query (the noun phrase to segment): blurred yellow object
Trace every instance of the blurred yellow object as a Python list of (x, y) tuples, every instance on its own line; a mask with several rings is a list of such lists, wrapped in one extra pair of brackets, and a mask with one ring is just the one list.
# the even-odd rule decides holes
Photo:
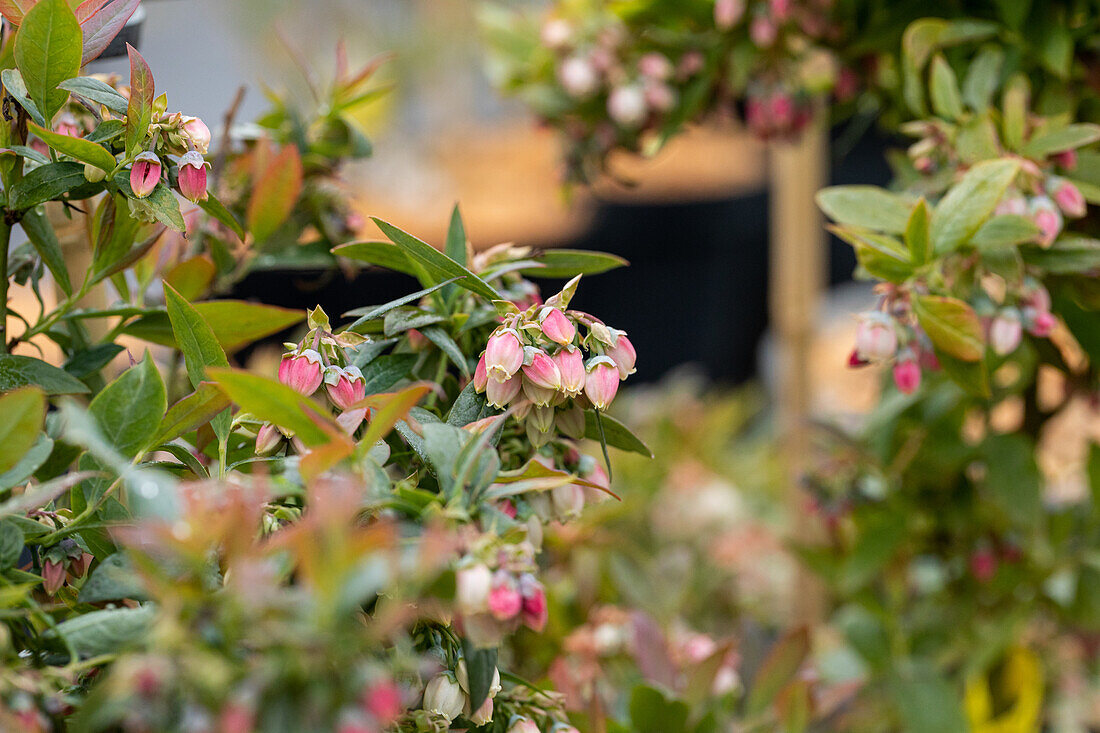
[(1019, 647), (1009, 651), (996, 682), (998, 697), (1008, 702), (1006, 708), (995, 713), (992, 674), (972, 677), (966, 684), (965, 706), (972, 733), (1037, 733), (1040, 729), (1041, 706), (1043, 693), (1043, 674), (1038, 656), (1026, 648)]

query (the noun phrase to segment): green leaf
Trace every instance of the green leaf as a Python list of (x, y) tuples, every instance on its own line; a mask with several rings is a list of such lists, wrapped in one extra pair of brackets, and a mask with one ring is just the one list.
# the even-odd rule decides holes
[[(601, 417), (607, 445), (629, 452), (633, 452), (648, 458), (653, 458), (652, 451), (622, 423), (603, 412)], [(600, 429), (593, 411), (585, 411), (586, 422), (585, 437), (592, 440), (600, 440)]]
[(628, 261), (616, 255), (602, 252), (554, 248), (544, 251), (529, 258), (543, 265), (542, 267), (532, 267), (521, 269), (520, 273), (526, 277), (547, 278), (570, 278), (578, 274), (592, 275), (629, 265)]
[(930, 232), (935, 253), (950, 252), (967, 243), (991, 214), (1018, 172), (1020, 163), (1007, 159), (983, 161), (975, 165), (948, 192), (936, 207), (931, 219)]
[(446, 423), (454, 426), (461, 427), (493, 415), (499, 414), (499, 411), (488, 404), (486, 396), (477, 392), (472, 380), (458, 395), (446, 418)]
[(137, 574), (127, 555), (116, 552), (105, 559), (95, 568), (80, 590), (78, 599), (82, 603), (101, 603), (109, 601), (119, 601), (128, 599), (140, 601), (146, 600), (146, 594)]
[(58, 199), (65, 194), (89, 184), (84, 175), (84, 166), (80, 163), (67, 161), (43, 165), (32, 170), (22, 179), (13, 185), (9, 193), (9, 203), (11, 208), (15, 210), (29, 209), (47, 201)]
[(824, 213), (838, 223), (887, 233), (900, 234), (905, 232), (910, 217), (911, 205), (904, 197), (873, 186), (836, 186), (823, 189), (817, 193), (815, 200)]
[(446, 240), (445, 253), (450, 259), (463, 266), (468, 265), (468, 243), (465, 228), (457, 202), (453, 209)]
[(421, 264), (436, 283), (452, 278), (460, 277), (456, 284), (490, 300), (498, 300), (502, 299), (499, 293), (472, 272), (426, 243), (382, 220), (374, 218), (375, 223), (388, 237), (410, 257)]
[(6, 491), (16, 486), (23, 485), (45, 464), (53, 451), (54, 441), (45, 434), (40, 433), (36, 442), (13, 467), (0, 475), (0, 491)]
[(60, 88), (106, 107), (115, 114), (123, 117), (127, 114), (129, 102), (125, 97), (112, 87), (99, 79), (92, 77), (83, 76), (70, 79), (59, 84)]
[(996, 127), (987, 111), (975, 116), (960, 126), (956, 142), (960, 159), (966, 164), (971, 165), (981, 161), (996, 158), (1002, 155)]
[[(211, 328), (196, 309), (189, 303), (169, 284), (165, 281), (164, 286), (167, 311), (177, 343), (184, 355), (186, 368), (192, 386), (197, 389), (204, 380), (206, 367), (228, 367), (229, 363)], [(219, 414), (212, 420), (212, 427), (219, 440), (224, 442), (229, 434), (231, 417), (227, 409)]]
[(851, 594), (862, 588), (873, 579), (892, 560), (895, 553), (905, 539), (905, 519), (900, 515), (889, 510), (862, 516), (859, 525), (860, 532), (850, 554), (845, 558), (841, 571), (841, 586), (846, 593)]
[[(149, 207), (156, 219), (167, 227), (181, 233), (186, 232), (186, 224), (181, 212), (179, 201), (174, 192), (165, 183), (158, 183), (152, 192), (143, 200)], [(123, 190), (132, 194), (127, 177)]]
[(90, 403), (88, 411), (104, 438), (123, 458), (132, 459), (148, 447), (166, 411), (166, 396), (165, 387), (152, 357), (148, 353), (141, 363), (131, 367), (101, 391)]
[(44, 212), (33, 209), (26, 212), (20, 222), (25, 233), (38, 254), (66, 295), (71, 295), (73, 291), (72, 286), (59, 241), (53, 228)]
[(140, 640), (152, 626), (155, 612), (153, 606), (143, 606), (138, 608), (117, 608), (94, 611), (68, 619), (44, 634), (48, 638), (61, 636), (82, 660), (106, 654), (118, 654)]
[(929, 261), (932, 255), (931, 239), (929, 233), (929, 211), (926, 201), (921, 197), (910, 216), (905, 231), (905, 239), (913, 264), (922, 265)]
[(32, 132), (55, 150), (85, 163), (89, 163), (108, 173), (113, 171), (117, 163), (116, 159), (105, 147), (82, 138), (56, 133), (32, 123), (28, 126)]
[(969, 106), (976, 111), (981, 111), (989, 107), (1000, 80), (1000, 75), (1004, 57), (1004, 52), (1000, 47), (991, 45), (981, 50), (971, 62), (963, 83), (962, 97)]
[(1004, 143), (1009, 150), (1018, 151), (1022, 148), (1027, 125), (1030, 102), (1030, 85), (1026, 76), (1022, 74), (1016, 74), (1011, 78), (1006, 87), (1002, 100), (1003, 110), (1003, 120), (1002, 124)]
[(18, 69), (9, 68), (0, 72), (0, 78), (6, 91), (21, 105), (33, 121), (44, 126), (46, 122), (38, 107), (30, 97), (23, 78)]
[(23, 531), (11, 518), (0, 520), (0, 570), (8, 570), (15, 566), (24, 548), (25, 541)]
[(208, 374), (233, 401), (246, 411), (260, 419), (292, 431), (308, 446), (313, 447), (324, 445), (330, 441), (330, 435), (342, 434), (339, 428), (328, 415), (322, 414), (310, 400), (277, 380), (239, 370), (219, 368), (210, 368)]
[(497, 668), (497, 648), (478, 648), (465, 638), (462, 644), (467, 673), (469, 698), (470, 705), (472, 710), (478, 710), (489, 694)]
[(631, 730), (637, 733), (688, 733), (688, 718), (690, 710), (687, 704), (679, 700), (670, 699), (657, 689), (646, 685), (636, 685), (632, 691), (630, 703)]
[(401, 248), (389, 242), (371, 241), (363, 241), (337, 246), (331, 251), (336, 255), (361, 262), (410, 275), (414, 277), (418, 276), (418, 271), (409, 258)]
[(76, 76), (79, 72), (82, 53), (82, 31), (72, 9), (65, 0), (40, 0), (27, 14), (16, 36), (14, 52), (15, 63), (21, 74), (31, 98), (46, 120), (51, 120), (68, 100), (68, 92), (57, 88), (59, 84)]
[(997, 507), (1016, 524), (1023, 527), (1036, 527), (1042, 518), (1042, 478), (1035, 460), (1035, 446), (1027, 437), (1017, 434), (989, 435), (981, 446), (986, 468), (984, 484), (987, 493)]
[(18, 355), (0, 355), (0, 392), (6, 392), (29, 385), (39, 386), (48, 395), (67, 394), (84, 394), (90, 391), (88, 387), (70, 374), (39, 359)]
[(1039, 234), (1039, 229), (1032, 219), (1024, 216), (1012, 214), (994, 216), (987, 220), (975, 234), (971, 240), (971, 244), (981, 250), (987, 250), (1012, 246), (1028, 242), (1033, 242)]
[(151, 71), (146, 61), (136, 49), (127, 44), (127, 48), (130, 65), (130, 94), (126, 116), (126, 152), (130, 155), (136, 154), (140, 149), (152, 119), (155, 96), (155, 82)]
[(856, 228), (840, 226), (828, 226), (829, 230), (851, 245), (855, 251), (860, 266), (873, 276), (891, 282), (902, 283), (914, 274), (914, 267), (907, 249), (902, 243), (892, 237)]
[(210, 382), (203, 382), (196, 387), (195, 391), (170, 407), (162, 421), (152, 442), (157, 445), (167, 443), (209, 422), (217, 415), (227, 409), (230, 405), (229, 399), (217, 386)]
[(370, 306), (354, 309), (343, 314), (343, 317), (360, 317), (353, 323), (346, 328), (353, 331), (357, 326), (385, 315), (396, 308), (422, 298), (445, 287), (460, 278), (453, 278), (436, 285), (415, 292), (379, 306)]
[(960, 360), (972, 362), (980, 360), (984, 354), (984, 343), (980, 321), (973, 309), (965, 302), (951, 297), (930, 295), (916, 295), (913, 301), (914, 310), (922, 327), (936, 348)]
[(890, 693), (901, 714), (903, 729), (910, 733), (943, 733), (947, 731), (966, 731), (969, 727), (961, 709), (959, 692), (930, 665), (922, 664), (911, 669), (895, 671), (889, 684)]
[(964, 112), (957, 79), (953, 71), (942, 54), (938, 54), (932, 59), (930, 82), (930, 96), (933, 110), (936, 115), (949, 120), (956, 120), (962, 117)]
[(941, 350), (937, 350), (936, 355), (944, 374), (969, 394), (984, 399), (989, 399), (991, 395), (989, 376), (989, 370), (984, 360), (974, 361), (966, 361), (960, 360)]
[(387, 391), (409, 374), (417, 361), (417, 356), (412, 354), (392, 354), (378, 357), (365, 366), (361, 368), (365, 379), (365, 395), (371, 395)]
[(466, 358), (461, 349), (446, 331), (441, 328), (432, 326), (421, 330), (422, 335), (439, 348), (454, 365), (466, 376), (470, 376), (470, 370)]
[(0, 414), (3, 418), (0, 422), (0, 475), (12, 469), (37, 442), (41, 433), (46, 411), (46, 401), (44, 393), (39, 388), (28, 386), (0, 396)]
[(1086, 271), (1100, 268), (1100, 240), (1075, 236), (1063, 236), (1049, 249), (1034, 247), (1023, 250), (1025, 260), (1028, 264), (1040, 267), (1049, 273), (1073, 275)]
[[(300, 311), (236, 300), (219, 300), (196, 303), (194, 307), (208, 324), (221, 346), (227, 353), (231, 353), (255, 341), (280, 332), (304, 320), (305, 314)], [(138, 319), (124, 329), (125, 333), (159, 344), (171, 347), (177, 346), (168, 315), (162, 311)]]
[(1025, 156), (1036, 159), (1040, 159), (1049, 155), (1078, 148), (1100, 140), (1100, 125), (1085, 123), (1069, 124), (1064, 127), (1046, 132), (1031, 139), (1024, 147), (1022, 152)]
[(227, 227), (242, 241), (245, 239), (246, 235), (244, 228), (235, 215), (226, 208), (213, 194), (208, 192), (207, 198), (199, 202), (198, 204), (202, 210)]
[(293, 145), (286, 145), (270, 162), (266, 168), (258, 178), (251, 196), (247, 210), (247, 223), (256, 243), (261, 244), (276, 233), (292, 212), (302, 188), (302, 162), (297, 148)]

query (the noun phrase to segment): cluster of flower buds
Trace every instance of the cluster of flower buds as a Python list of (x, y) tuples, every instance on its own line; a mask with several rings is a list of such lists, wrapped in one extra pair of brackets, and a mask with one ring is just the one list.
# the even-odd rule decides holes
[(609, 478), (605, 470), (595, 458), (580, 453), (574, 448), (570, 447), (565, 452), (563, 459), (564, 466), (556, 466), (553, 460), (544, 455), (537, 455), (532, 459), (552, 470), (561, 471), (568, 471), (580, 477), (584, 483), (571, 483), (555, 487), (547, 492), (526, 494), (525, 501), (537, 518), (544, 523), (553, 521), (564, 522), (578, 518), (587, 504), (595, 504), (604, 501), (610, 496), (606, 491), (610, 485)]
[(78, 579), (84, 576), (90, 566), (93, 556), (82, 549), (74, 540), (66, 538), (43, 553), (42, 572), (43, 586), (46, 593), (51, 596), (58, 592), (70, 579)]
[(930, 367), (935, 367), (935, 357), (930, 348), (923, 348), (924, 334), (916, 327), (907, 325), (908, 318), (897, 318), (902, 314), (870, 311), (860, 314), (855, 346), (849, 359), (849, 366), (861, 366), (872, 363), (894, 363), (892, 368), (895, 385), (903, 394), (911, 394), (919, 388), (921, 381), (921, 356)]
[(745, 105), (745, 119), (750, 131), (762, 139), (788, 139), (798, 135), (812, 119), (812, 110), (808, 97), (804, 94), (791, 92), (782, 85), (752, 86), (748, 92)]
[[(197, 149), (187, 151), (176, 158), (176, 182), (179, 193), (193, 203), (208, 199), (208, 172), (210, 165)], [(147, 198), (161, 181), (166, 172), (160, 156), (156, 152), (148, 150), (138, 154), (131, 163), (129, 182), (134, 196), (140, 199)], [(94, 171), (89, 171), (86, 166), (86, 176), (91, 179), (99, 174)]]
[(449, 723), (461, 716), (478, 726), (486, 725), (493, 721), (494, 707), (494, 699), (501, 689), (499, 670), (495, 670), (487, 697), (477, 710), (471, 710), (470, 691), (467, 667), (464, 659), (460, 659), (453, 671), (448, 670), (438, 674), (429, 681), (425, 688), (422, 708), (432, 714), (443, 718)]
[(624, 332), (610, 328), (594, 317), (583, 312), (566, 310), (577, 282), (575, 278), (562, 292), (521, 312), (515, 309), (505, 315), (502, 323), (491, 335), (476, 367), (473, 379), (477, 393), (485, 393), (491, 406), (510, 409), (515, 418), (525, 424), (527, 436), (536, 448), (550, 443), (558, 433), (573, 439), (584, 438), (586, 422), (584, 411), (588, 409), (606, 410), (614, 400), (621, 382), (635, 371), (636, 351)]
[(526, 542), (515, 545), (505, 545), (468, 555), (460, 560), (456, 572), (456, 590), (455, 607), (463, 633), (476, 644), (486, 645), (494, 643), (523, 624), (534, 631), (542, 631), (549, 617), (545, 589), (535, 576), (534, 547)]

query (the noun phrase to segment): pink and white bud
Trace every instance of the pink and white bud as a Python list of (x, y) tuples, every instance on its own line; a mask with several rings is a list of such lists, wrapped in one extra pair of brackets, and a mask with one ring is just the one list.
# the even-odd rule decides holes
[(278, 372), (279, 380), (301, 394), (309, 396), (316, 392), (323, 382), (323, 367), (321, 355), (313, 349), (306, 349), (299, 354), (289, 353), (283, 356)]
[(1050, 247), (1061, 232), (1063, 225), (1063, 217), (1052, 200), (1045, 196), (1039, 196), (1032, 199), (1029, 205), (1029, 212), (1033, 221), (1039, 229), (1038, 243), (1043, 247)]
[(480, 562), (460, 569), (456, 573), (456, 595), (455, 602), (457, 610), (464, 615), (470, 615), (487, 611), (489, 595), (492, 585), (492, 574), (488, 567)]
[(921, 377), (921, 371), (920, 367), (911, 353), (897, 362), (893, 369), (893, 378), (896, 386), (899, 391), (906, 395), (914, 393), (920, 387)]
[(585, 394), (597, 410), (605, 410), (612, 402), (616, 396), (620, 380), (620, 376), (617, 365), (609, 357), (601, 356), (590, 360), (587, 366), (587, 372), (585, 386)]
[(1070, 149), (1054, 154), (1051, 158), (1053, 163), (1064, 170), (1069, 171), (1076, 169), (1078, 160), (1076, 150)]
[(634, 83), (617, 87), (609, 95), (607, 105), (608, 113), (612, 120), (622, 127), (630, 129), (638, 127), (645, 120), (647, 108), (643, 87)]
[(478, 726), (486, 725), (492, 721), (494, 709), (494, 701), (492, 697), (487, 697), (477, 711), (473, 711), (467, 716), (471, 722)]
[(1004, 356), (1013, 352), (1018, 348), (1022, 338), (1022, 324), (1019, 312), (1013, 308), (1005, 308), (1000, 311), (990, 324), (989, 331), (989, 343), (991, 348), (997, 355)]
[(555, 425), (558, 431), (570, 438), (576, 440), (580, 440), (585, 436), (586, 420), (584, 412), (578, 405), (575, 404), (567, 408), (558, 411), (555, 417)]
[(540, 319), (540, 324), (543, 334), (552, 341), (564, 345), (571, 344), (576, 335), (576, 328), (572, 321), (559, 309), (554, 307), (548, 307), (543, 309)]
[(1087, 212), (1087, 204), (1083, 195), (1076, 185), (1066, 179), (1054, 176), (1047, 181), (1047, 191), (1061, 210), (1065, 216), (1072, 218), (1083, 218)]
[(615, 343), (607, 350), (606, 354), (615, 364), (618, 369), (621, 379), (625, 380), (629, 376), (636, 372), (635, 366), (637, 355), (635, 349), (625, 333), (619, 332)]
[(714, 8), (714, 18), (715, 26), (720, 30), (727, 31), (733, 28), (740, 20), (744, 16), (745, 4), (744, 0), (716, 0)]
[(580, 516), (585, 504), (585, 496), (583, 487), (577, 484), (561, 485), (551, 490), (551, 502), (557, 517), (562, 520), (572, 519)]
[(490, 614), (499, 621), (506, 621), (514, 618), (520, 613), (522, 606), (522, 598), (514, 580), (509, 574), (503, 571), (498, 571), (494, 574), (493, 582), (488, 599), (488, 606)]
[(676, 73), (678, 79), (683, 80), (689, 79), (700, 72), (705, 66), (705, 58), (702, 53), (695, 51), (689, 51), (682, 56), (677, 66)]
[(524, 574), (520, 579), (520, 591), (523, 599), (522, 616), (523, 623), (531, 629), (537, 632), (542, 632), (548, 619), (548, 607), (545, 590), (540, 582), (531, 574)]
[(431, 713), (440, 715), (449, 721), (453, 720), (462, 714), (467, 701), (466, 696), (452, 674), (448, 672), (444, 672), (431, 679), (426, 687), (424, 695), (423, 708)]
[(208, 198), (207, 188), (208, 184), (208, 175), (207, 171), (210, 165), (198, 151), (191, 151), (181, 156), (178, 167), (178, 184), (180, 193), (187, 199), (193, 202), (203, 201)]
[(487, 400), (489, 404), (495, 407), (503, 409), (517, 396), (526, 380), (521, 375), (517, 374), (503, 382), (499, 382), (494, 379), (490, 379), (487, 383), (486, 392)]
[(790, 0), (769, 0), (769, 8), (771, 16), (778, 22), (782, 23), (790, 16)]
[(645, 53), (639, 60), (638, 65), (639, 72), (644, 76), (654, 80), (666, 80), (672, 75), (673, 69), (672, 64), (666, 56), (657, 52)]
[[(459, 659), (455, 669), (455, 676), (457, 681), (461, 688), (465, 693), (469, 694), (469, 688), (468, 671), (465, 659)], [(493, 698), (502, 690), (500, 673), (498, 668), (494, 667), (494, 672), (488, 692), (488, 697)]]
[(505, 733), (541, 733), (537, 725), (534, 721), (527, 718), (516, 718), (511, 724)]
[(562, 375), (555, 361), (543, 351), (534, 351), (530, 363), (522, 367), (524, 377), (534, 385), (541, 388), (556, 391), (562, 387)]
[(573, 36), (573, 30), (571, 25), (567, 21), (557, 18), (553, 18), (546, 21), (542, 27), (540, 34), (540, 38), (543, 45), (548, 48), (554, 50), (563, 49), (569, 45)]
[(1057, 324), (1055, 316), (1050, 311), (1040, 311), (1034, 308), (1029, 307), (1024, 309), (1023, 314), (1023, 319), (1029, 333), (1040, 338), (1046, 338), (1053, 332)]
[(488, 380), (488, 375), (484, 351), (480, 356), (473, 375), (473, 382), (475, 390), (479, 394), (485, 392)]
[(43, 584), (45, 592), (49, 595), (53, 595), (64, 586), (66, 578), (65, 562), (55, 562), (52, 560), (48, 559), (43, 562), (42, 570)]
[(346, 410), (336, 416), (335, 421), (343, 430), (349, 436), (354, 434), (366, 417), (368, 412), (368, 407)]
[(512, 328), (498, 329), (489, 339), (485, 353), (485, 360), (487, 373), (490, 379), (499, 382), (504, 382), (512, 377), (524, 363), (524, 351), (519, 334)]
[(256, 445), (256, 455), (265, 456), (273, 454), (279, 447), (283, 440), (283, 436), (276, 426), (266, 422), (257, 432)]
[(558, 398), (559, 394), (557, 390), (542, 387), (535, 384), (525, 376), (522, 380), (522, 385), (523, 393), (529, 406), (528, 413), (532, 407), (550, 405)]
[[(610, 490), (610, 480), (604, 468), (599, 464), (594, 462), (594, 467), (586, 473), (582, 474), (582, 478), (588, 482), (604, 489)], [(585, 486), (585, 490), (586, 502), (590, 504), (600, 503), (612, 497), (605, 491)]]
[(196, 117), (191, 117), (186, 119), (181, 128), (182, 131), (196, 151), (204, 155), (208, 152), (212, 137), (211, 133), (207, 125), (200, 119)]
[(750, 38), (753, 44), (762, 49), (770, 48), (775, 42), (777, 38), (778, 30), (772, 19), (765, 15), (757, 15), (752, 20), (750, 24)]
[(897, 349), (898, 341), (893, 319), (886, 315), (878, 312), (870, 312), (862, 315), (857, 330), (855, 347), (858, 355), (863, 361), (874, 362), (882, 361), (893, 358)]
[(598, 88), (600, 81), (598, 72), (591, 60), (582, 56), (571, 56), (562, 61), (557, 70), (557, 76), (560, 84), (567, 94), (576, 99), (584, 99), (590, 97)]
[(222, 709), (218, 717), (218, 733), (252, 733), (255, 729), (256, 715), (252, 706), (240, 700), (235, 700), (227, 703)]
[(563, 349), (552, 357), (560, 374), (560, 390), (569, 396), (575, 396), (581, 393), (584, 387), (586, 373), (583, 355), (579, 348), (570, 349)]
[(363, 693), (362, 704), (366, 712), (372, 716), (383, 725), (388, 725), (398, 719), (405, 710), (405, 706), (401, 690), (394, 682), (387, 680), (372, 685)]
[(137, 155), (131, 167), (130, 178), (130, 185), (135, 197), (144, 198), (151, 194), (161, 180), (162, 166), (159, 158), (152, 152), (146, 151)]
[(336, 407), (342, 410), (347, 410), (365, 398), (365, 379), (360, 369), (354, 365), (343, 368), (333, 365), (325, 370), (324, 381), (329, 398)]
[(644, 94), (646, 103), (649, 109), (659, 113), (667, 112), (675, 106), (677, 98), (675, 91), (667, 84), (663, 82), (650, 80), (646, 82), (644, 86)]
[(1023, 216), (1027, 214), (1028, 204), (1026, 198), (1018, 192), (1014, 192), (1007, 195), (998, 203), (994, 211), (994, 215), (1016, 215)]

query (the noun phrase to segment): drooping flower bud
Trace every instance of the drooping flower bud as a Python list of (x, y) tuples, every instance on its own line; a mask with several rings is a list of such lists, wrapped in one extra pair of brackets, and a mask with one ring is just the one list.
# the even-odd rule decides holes
[(541, 733), (537, 725), (533, 720), (526, 718), (516, 718), (508, 728), (506, 733)]
[(208, 197), (207, 187), (208, 183), (207, 169), (211, 166), (198, 151), (191, 151), (181, 156), (178, 167), (178, 184), (180, 193), (191, 202), (205, 201)]
[(856, 334), (856, 352), (863, 361), (873, 362), (886, 360), (893, 357), (897, 349), (898, 342), (893, 320), (887, 315), (875, 311), (862, 314)]
[(466, 703), (466, 697), (452, 673), (444, 672), (431, 679), (425, 688), (423, 708), (429, 712), (440, 715), (450, 721), (461, 715)]
[(551, 490), (551, 502), (555, 513), (560, 519), (565, 520), (578, 517), (584, 509), (585, 497), (583, 487), (578, 484), (569, 484), (562, 486), (558, 486)]
[(1045, 196), (1033, 197), (1029, 205), (1030, 216), (1040, 231), (1037, 242), (1043, 247), (1050, 247), (1061, 232), (1063, 225), (1062, 215), (1051, 199)]
[(587, 373), (585, 385), (585, 394), (597, 410), (604, 410), (611, 404), (615, 397), (619, 386), (620, 377), (617, 365), (609, 357), (601, 356), (590, 360), (587, 366)]
[[(541, 406), (550, 405), (559, 395), (557, 390), (541, 387), (535, 384), (528, 378), (525, 375), (522, 380), (522, 389), (528, 405), (527, 413), (532, 408), (536, 406)], [(517, 419), (521, 419), (518, 412), (516, 414)]]
[(631, 342), (623, 332), (619, 332), (616, 341), (606, 353), (614, 362), (619, 371), (620, 378), (624, 380), (629, 376), (636, 372), (635, 366), (637, 356), (636, 351)]
[(1040, 338), (1048, 337), (1053, 331), (1058, 322), (1051, 312), (1047, 311), (1041, 311), (1031, 307), (1026, 307), (1023, 312), (1023, 319), (1028, 331), (1033, 335)]
[(85, 179), (92, 183), (96, 183), (105, 179), (108, 172), (90, 163), (85, 163), (84, 168), (84, 173)]
[(559, 309), (554, 307), (548, 307), (543, 309), (540, 319), (540, 324), (543, 334), (552, 341), (562, 345), (571, 344), (576, 334), (576, 328), (572, 321)]
[(998, 203), (994, 211), (994, 215), (1004, 215), (1009, 214), (1022, 216), (1027, 214), (1028, 205), (1027, 200), (1024, 196), (1014, 189), (1010, 189), (1010, 193), (1006, 194)]
[(558, 411), (555, 417), (555, 424), (557, 429), (563, 434), (575, 440), (579, 440), (583, 438), (585, 434), (586, 422), (584, 410), (575, 404), (567, 408)]
[[(470, 689), (468, 675), (468, 670), (465, 659), (460, 659), (457, 664), (455, 670), (455, 676), (458, 683), (463, 691), (468, 694)], [(500, 673), (498, 668), (494, 667), (494, 672), (488, 692), (488, 698), (494, 697), (502, 690)]]
[(503, 571), (498, 571), (494, 576), (488, 600), (489, 613), (499, 621), (506, 621), (511, 619), (521, 612), (522, 598), (512, 577)]
[(211, 133), (207, 125), (200, 119), (196, 117), (189, 117), (183, 124), (181, 128), (184, 134), (190, 141), (195, 150), (204, 155), (208, 152), (210, 143), (212, 138)]
[(583, 99), (592, 95), (596, 90), (599, 84), (599, 77), (596, 68), (588, 58), (581, 56), (572, 56), (563, 60), (558, 68), (557, 75), (560, 83), (567, 94), (577, 99)]
[(572, 38), (573, 32), (572, 26), (566, 21), (559, 18), (553, 18), (546, 21), (541, 29), (540, 36), (541, 41), (545, 47), (554, 50), (565, 48), (570, 42)]
[(772, 19), (765, 15), (757, 15), (751, 21), (749, 30), (751, 42), (759, 48), (764, 49), (770, 48), (776, 41), (778, 29)]
[(790, 16), (790, 0), (769, 0), (769, 9), (773, 18), (780, 23), (784, 21)]
[(673, 67), (668, 58), (664, 55), (658, 52), (651, 52), (643, 55), (638, 62), (638, 70), (642, 75), (655, 80), (666, 80), (672, 75)]
[(580, 349), (563, 349), (552, 357), (559, 371), (561, 384), (560, 388), (566, 395), (575, 396), (581, 393), (584, 387), (585, 377), (585, 371), (583, 355)]
[[(604, 468), (593, 460), (593, 467), (587, 472), (581, 475), (587, 482), (606, 490), (610, 490), (610, 480)], [(585, 492), (586, 502), (591, 504), (600, 503), (610, 498), (610, 494), (605, 491), (585, 486)]]
[(467, 716), (471, 722), (478, 726), (486, 725), (492, 721), (494, 709), (494, 702), (492, 698), (487, 697), (477, 711), (470, 712)]
[(523, 364), (524, 358), (524, 351), (519, 335), (513, 328), (499, 329), (489, 338), (485, 353), (486, 370), (489, 378), (498, 382), (503, 382), (511, 378), (520, 368)]
[(623, 128), (636, 128), (644, 121), (647, 107), (643, 88), (635, 83), (616, 87), (608, 97), (607, 107), (610, 118)]
[(480, 357), (474, 372), (473, 379), (474, 388), (477, 393), (483, 393), (486, 389), (488, 378), (484, 351)]
[(370, 686), (363, 694), (362, 701), (364, 709), (383, 725), (388, 725), (397, 719), (404, 711), (405, 707), (402, 697), (401, 689), (392, 681), (386, 680)]
[(522, 367), (524, 377), (534, 385), (549, 390), (556, 391), (562, 387), (562, 375), (555, 361), (543, 351), (535, 351), (529, 364)]
[(66, 577), (66, 573), (64, 561), (60, 562), (56, 562), (51, 559), (46, 559), (43, 564), (42, 569), (43, 584), (45, 592), (49, 595), (54, 595), (65, 583)]
[(1020, 314), (1015, 308), (1005, 308), (1000, 311), (990, 324), (989, 331), (989, 341), (991, 349), (998, 355), (1003, 356), (1014, 352), (1021, 342), (1022, 334), (1022, 326)]
[(470, 615), (488, 610), (488, 600), (492, 582), (492, 574), (488, 567), (480, 562), (460, 569), (456, 573), (456, 608), (463, 614)]
[(531, 425), (538, 431), (542, 433), (549, 433), (553, 428), (555, 420), (555, 411), (553, 407), (549, 406), (536, 406), (532, 411), (527, 421)]
[(666, 112), (672, 109), (675, 105), (677, 96), (674, 90), (667, 84), (663, 82), (650, 80), (644, 86), (644, 96), (648, 108), (657, 112)]
[(303, 395), (309, 396), (316, 392), (323, 380), (323, 367), (321, 355), (313, 349), (307, 349), (299, 354), (289, 353), (284, 355), (280, 364), (278, 375), (281, 382)]
[(146, 151), (137, 155), (131, 167), (130, 178), (130, 186), (136, 198), (144, 198), (150, 195), (160, 181), (162, 170), (162, 166), (160, 160), (154, 152)]
[(1087, 212), (1086, 200), (1080, 190), (1071, 182), (1061, 177), (1053, 176), (1048, 179), (1046, 187), (1048, 192), (1065, 216), (1072, 218), (1080, 218), (1085, 216)]
[(726, 31), (732, 29), (743, 16), (745, 8), (744, 0), (715, 0), (714, 13), (714, 21), (716, 26), (719, 30)]
[(349, 436), (354, 434), (366, 417), (369, 409), (364, 407), (353, 409), (345, 410), (335, 417), (335, 421), (344, 431)]
[(523, 599), (522, 614), (523, 623), (536, 632), (541, 632), (545, 627), (548, 617), (548, 606), (545, 591), (541, 583), (531, 574), (524, 574), (520, 579), (520, 591)]
[(898, 390), (904, 394), (911, 394), (919, 388), (921, 380), (921, 370), (914, 356), (910, 353), (898, 360), (893, 369), (893, 376), (895, 384)]
[(324, 380), (329, 398), (336, 407), (342, 410), (347, 410), (365, 398), (365, 379), (360, 369), (354, 365), (343, 368), (333, 365), (325, 369)]
[(487, 384), (486, 392), (488, 404), (498, 408), (504, 408), (518, 395), (525, 381), (526, 381), (521, 375), (517, 374), (503, 382), (499, 382), (494, 379), (490, 379)]
[(256, 445), (256, 451), (257, 455), (264, 456), (271, 455), (278, 449), (282, 442), (283, 436), (276, 426), (266, 422), (257, 432)]
[(1052, 161), (1063, 170), (1070, 171), (1074, 170), (1077, 166), (1077, 154), (1076, 150), (1070, 149), (1052, 155)]

